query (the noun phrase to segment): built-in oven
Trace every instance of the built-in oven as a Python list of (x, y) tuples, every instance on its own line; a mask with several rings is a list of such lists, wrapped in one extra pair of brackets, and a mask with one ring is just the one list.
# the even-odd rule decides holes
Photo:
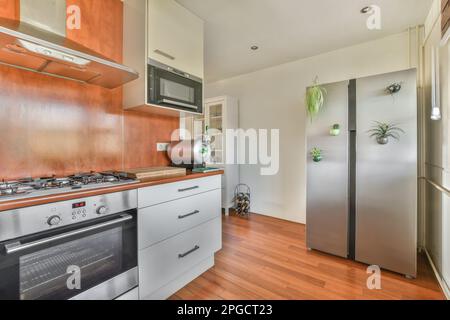
[(158, 62), (149, 58), (148, 71), (148, 103), (153, 105), (180, 110), (185, 112), (202, 114), (203, 110), (203, 86), (202, 79)]
[(0, 213), (0, 300), (61, 300), (72, 299), (95, 300), (115, 299), (138, 286), (137, 257), (137, 191), (129, 191), (9, 211)]

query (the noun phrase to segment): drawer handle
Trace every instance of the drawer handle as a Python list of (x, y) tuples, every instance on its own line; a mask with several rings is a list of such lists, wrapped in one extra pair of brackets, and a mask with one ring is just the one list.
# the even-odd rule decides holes
[(180, 215), (179, 214), (178, 219), (183, 219), (189, 217), (193, 215), (195, 215), (201, 212), (197, 210), (195, 211), (194, 211), (188, 214), (184, 215)]
[(179, 254), (179, 258), (182, 259), (180, 258), (184, 258), (191, 254), (200, 249), (200, 247), (199, 246), (195, 246), (194, 248), (183, 254)]
[(192, 187), (183, 189), (179, 189), (178, 192), (184, 192), (191, 191), (197, 189), (199, 189), (199, 186), (196, 186)]

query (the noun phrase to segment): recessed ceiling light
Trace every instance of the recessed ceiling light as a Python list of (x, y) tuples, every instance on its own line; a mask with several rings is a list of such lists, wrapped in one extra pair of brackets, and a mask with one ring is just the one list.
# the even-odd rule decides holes
[(259, 47), (255, 45), (253, 46), (251, 46), (251, 50), (255, 51), (259, 49)]
[(372, 11), (372, 7), (371, 6), (367, 6), (363, 8), (362, 8), (360, 12), (363, 14), (366, 14)]

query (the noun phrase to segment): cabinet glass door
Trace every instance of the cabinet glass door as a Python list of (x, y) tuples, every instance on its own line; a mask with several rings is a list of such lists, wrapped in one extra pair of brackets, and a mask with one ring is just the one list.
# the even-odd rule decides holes
[(206, 129), (206, 120), (204, 115), (194, 115), (188, 114), (190, 115), (185, 115), (180, 118), (180, 127), (182, 130), (180, 133), (180, 140), (192, 140), (201, 139)]
[(222, 103), (215, 103), (207, 105), (206, 109), (207, 120), (206, 127), (206, 135), (210, 142), (211, 154), (209, 162), (211, 164), (222, 164), (224, 159), (223, 158), (224, 151), (223, 136), (223, 109), (224, 107)]
[(194, 140), (202, 138), (204, 131), (206, 127), (206, 120), (203, 114), (198, 116), (194, 116), (193, 119), (193, 121), (192, 136)]

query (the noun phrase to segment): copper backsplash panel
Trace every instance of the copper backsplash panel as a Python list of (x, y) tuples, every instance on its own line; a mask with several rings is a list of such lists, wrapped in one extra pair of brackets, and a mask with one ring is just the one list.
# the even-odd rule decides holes
[[(172, 132), (179, 127), (179, 118), (157, 116), (135, 111), (122, 111), (122, 89), (111, 90), (7, 67), (0, 65), (0, 179), (11, 179), (30, 176), (35, 177), (51, 175), (63, 175), (90, 170), (105, 170), (167, 165), (169, 162), (164, 153), (156, 153), (156, 142), (169, 142)], [(67, 37), (121, 63), (122, 55), (122, 24), (123, 6), (121, 0), (68, 0), (67, 5), (78, 4), (82, 11), (82, 30), (67, 30)], [(18, 0), (0, 0), (0, 15), (9, 18), (18, 18), (19, 7)]]

